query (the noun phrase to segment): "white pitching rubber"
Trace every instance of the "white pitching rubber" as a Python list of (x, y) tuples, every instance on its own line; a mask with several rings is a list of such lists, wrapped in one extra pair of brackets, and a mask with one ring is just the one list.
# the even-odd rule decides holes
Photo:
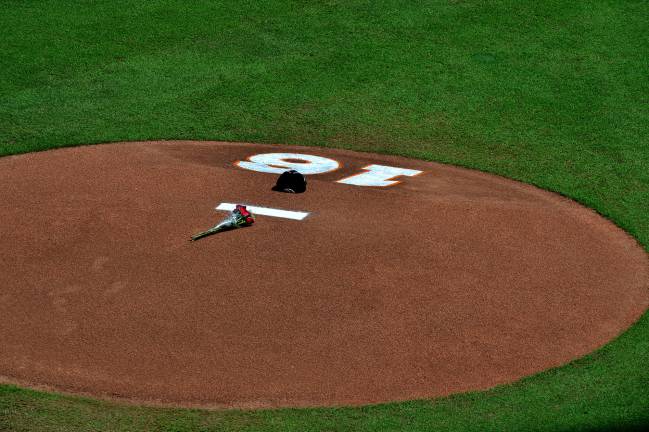
[[(284, 210), (272, 208), (260, 207), (256, 206), (246, 205), (246, 208), (254, 215), (261, 215), (282, 218), (296, 220), (302, 220), (310, 214), (307, 212), (303, 212)], [(215, 208), (218, 210), (230, 211), (235, 210), (236, 204), (228, 203), (221, 203)]]

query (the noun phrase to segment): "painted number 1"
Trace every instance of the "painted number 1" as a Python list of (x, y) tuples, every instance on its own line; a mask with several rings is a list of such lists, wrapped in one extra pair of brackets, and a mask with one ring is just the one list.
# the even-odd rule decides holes
[[(239, 161), (234, 164), (245, 169), (260, 172), (279, 174), (289, 169), (294, 169), (305, 175), (321, 174), (337, 170), (341, 165), (333, 159), (313, 155), (294, 153), (267, 153), (254, 155), (248, 158), (248, 161)], [(411, 177), (422, 173), (422, 171), (374, 164), (363, 168), (364, 172), (338, 180), (338, 183), (360, 186), (383, 187), (391, 186), (401, 182), (395, 178), (406, 176)]]

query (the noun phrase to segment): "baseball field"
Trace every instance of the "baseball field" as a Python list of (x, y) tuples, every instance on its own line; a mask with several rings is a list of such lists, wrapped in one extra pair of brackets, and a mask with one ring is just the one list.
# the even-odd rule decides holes
[[(0, 431), (616, 431), (649, 429), (649, 260), (649, 9), (643, 1), (471, 1), (377, 2), (55, 1), (7, 0), (0, 4), (0, 386)], [(218, 222), (235, 201), (262, 206), (254, 226), (189, 243), (189, 236)], [(269, 191), (278, 171), (294, 165), (309, 170), (307, 193), (295, 195)]]

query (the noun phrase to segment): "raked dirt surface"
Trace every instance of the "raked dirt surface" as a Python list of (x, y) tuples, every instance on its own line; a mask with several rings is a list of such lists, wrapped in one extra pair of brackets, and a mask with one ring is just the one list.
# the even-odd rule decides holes
[[(210, 407), (254, 407), (350, 405), (433, 397), (510, 382), (592, 352), (628, 328), (649, 306), (649, 269), (647, 256), (635, 240), (596, 213), (558, 195), (500, 177), (441, 164), (394, 157), (319, 148), (231, 143), (175, 141), (86, 146), (1, 158), (0, 258), (0, 375), (3, 381), (67, 392), (157, 404)], [(308, 176), (308, 191), (302, 195), (271, 192), (276, 175), (243, 169), (235, 164), (257, 154), (277, 152), (301, 153), (336, 160), (341, 166), (331, 172)], [(219, 234), (191, 243), (188, 237), (219, 222), (227, 213), (213, 209), (221, 203), (239, 203), (310, 213), (300, 221), (258, 215), (254, 226)], [(423, 171), (390, 187), (367, 187), (338, 183), (373, 164)]]

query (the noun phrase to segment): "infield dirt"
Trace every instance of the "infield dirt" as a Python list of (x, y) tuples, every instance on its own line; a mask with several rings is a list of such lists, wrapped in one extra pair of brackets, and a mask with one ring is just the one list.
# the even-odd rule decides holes
[[(496, 176), (440, 164), (409, 159), (319, 148), (232, 143), (175, 141), (89, 146), (0, 158), (0, 180), (3, 184), (0, 235), (3, 253), (0, 262), (0, 373), (4, 381), (76, 393), (154, 403), (210, 407), (262, 407), (360, 404), (431, 397), (494, 386), (570, 361), (603, 345), (632, 324), (649, 305), (649, 268), (646, 254), (631, 237), (594, 212), (560, 196)], [(255, 154), (273, 152), (303, 153), (331, 158), (343, 164), (337, 171), (308, 177), (309, 187), (305, 194), (286, 194), (270, 191), (277, 176), (245, 170), (233, 164)], [(216, 224), (226, 213), (213, 210), (222, 201), (310, 212), (306, 220), (296, 221), (260, 216), (253, 227), (222, 233), (191, 244), (188, 236)], [(356, 174), (371, 163), (425, 171), (387, 189), (337, 184), (336, 180)]]

